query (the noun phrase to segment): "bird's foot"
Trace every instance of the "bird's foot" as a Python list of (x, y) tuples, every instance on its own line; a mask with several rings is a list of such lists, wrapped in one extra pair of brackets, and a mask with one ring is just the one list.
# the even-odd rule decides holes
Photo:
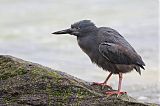
[(117, 95), (117, 97), (124, 94), (127, 94), (127, 92), (114, 91), (108, 91), (105, 93), (109, 96), (113, 95)]
[(105, 86), (109, 88), (109, 89), (113, 89), (112, 88), (111, 86), (106, 84), (107, 83), (103, 83), (93, 82), (92, 85), (98, 85), (102, 86), (103, 89)]

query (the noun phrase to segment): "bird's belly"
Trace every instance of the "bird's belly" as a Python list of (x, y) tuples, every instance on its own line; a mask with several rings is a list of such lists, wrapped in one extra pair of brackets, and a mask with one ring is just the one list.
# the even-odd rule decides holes
[[(111, 72), (113, 72), (113, 74), (116, 70), (116, 66), (115, 65), (111, 63), (105, 58), (100, 54), (98, 55), (93, 55), (95, 56), (91, 55), (90, 57), (91, 61), (96, 64), (104, 70)], [(93, 57), (94, 57), (94, 58), (93, 59)]]
[(93, 54), (89, 56), (92, 62), (96, 64), (104, 70), (111, 72), (115, 74), (116, 74), (120, 73), (118, 72), (125, 73), (132, 71), (134, 69), (134, 65), (126, 65), (120, 64), (122, 65), (118, 64), (114, 64), (109, 61), (104, 57), (100, 54), (96, 53), (97, 54), (99, 55), (97, 55)]
[(117, 72), (125, 73), (130, 72), (134, 69), (135, 65), (126, 65), (120, 64), (116, 64), (117, 70)]

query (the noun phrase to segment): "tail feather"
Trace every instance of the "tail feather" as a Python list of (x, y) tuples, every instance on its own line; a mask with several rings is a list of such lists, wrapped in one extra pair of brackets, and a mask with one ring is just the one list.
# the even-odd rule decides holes
[(137, 60), (136, 65), (137, 65), (143, 69), (145, 70), (144, 65), (145, 67), (145, 64), (142, 60), (142, 59), (138, 61)]
[(144, 65), (145, 67), (145, 64), (140, 56), (139, 57), (139, 58), (136, 63), (135, 69), (141, 76), (141, 72), (140, 68), (144, 69), (145, 71)]
[(134, 67), (137, 72), (141, 75), (141, 71), (139, 66), (136, 66)]
[(145, 70), (146, 69), (142, 66), (144, 65), (137, 65), (139, 66), (143, 69)]
[(144, 64), (137, 63), (136, 65), (137, 65), (143, 69), (145, 70), (144, 66), (146, 65)]
[(136, 64), (137, 62), (137, 65), (141, 65), (140, 68), (142, 66), (144, 68), (143, 66), (145, 66), (145, 64), (142, 59), (141, 57), (137, 60)]

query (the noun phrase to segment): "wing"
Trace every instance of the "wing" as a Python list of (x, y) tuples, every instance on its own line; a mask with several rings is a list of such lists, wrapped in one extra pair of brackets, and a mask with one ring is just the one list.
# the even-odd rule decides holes
[(120, 33), (113, 29), (108, 27), (100, 27), (99, 30), (98, 34), (99, 36), (100, 42), (106, 42), (111, 43), (118, 44), (122, 45), (135, 52), (136, 52), (134, 49), (125, 39)]
[(106, 59), (115, 64), (124, 64), (128, 65), (133, 64), (137, 65), (144, 69), (143, 65), (144, 66), (145, 65), (140, 56), (135, 52), (130, 49), (128, 49), (128, 48), (118, 44), (104, 42), (99, 45), (99, 50), (100, 52)]

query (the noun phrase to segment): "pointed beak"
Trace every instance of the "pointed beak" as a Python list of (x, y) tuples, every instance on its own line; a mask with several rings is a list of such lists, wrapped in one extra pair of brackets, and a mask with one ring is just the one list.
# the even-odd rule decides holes
[(73, 32), (71, 28), (67, 29), (59, 31), (54, 32), (51, 34), (71, 34)]

